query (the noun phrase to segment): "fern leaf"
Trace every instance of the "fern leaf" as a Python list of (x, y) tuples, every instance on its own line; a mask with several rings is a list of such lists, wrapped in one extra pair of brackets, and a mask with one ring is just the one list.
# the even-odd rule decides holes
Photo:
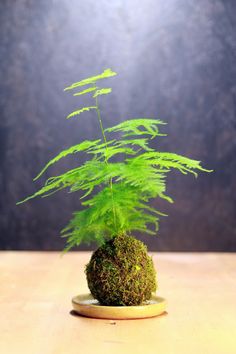
[[(111, 198), (111, 190), (107, 187), (105, 188), (91, 199), (82, 203), (87, 208), (82, 211), (75, 213), (73, 218), (68, 225), (62, 232), (63, 237), (67, 237), (67, 250), (83, 241), (90, 242), (95, 239), (98, 242), (104, 242), (107, 238), (123, 232), (128, 233), (134, 230), (155, 234), (155, 232), (149, 226), (153, 226), (156, 231), (158, 228), (158, 218), (156, 214), (160, 213), (156, 210), (143, 204), (145, 203), (140, 202), (140, 195), (136, 189), (125, 185), (121, 183), (113, 185), (113, 198)], [(115, 217), (114, 219), (113, 210), (114, 205), (115, 207)]]
[(131, 139), (123, 140), (121, 139), (117, 141), (115, 145), (120, 147), (121, 146), (125, 146), (129, 145), (133, 146), (137, 146), (142, 149), (148, 151), (154, 151), (154, 149), (150, 148), (148, 145), (148, 139), (142, 138), (144, 139), (135, 139), (129, 140)]
[(105, 145), (104, 147), (100, 147), (96, 148), (96, 147), (93, 148), (88, 152), (96, 155), (100, 155), (100, 158), (107, 160), (108, 160), (112, 157), (118, 154), (121, 154), (132, 155), (136, 154), (135, 150), (132, 150), (134, 149), (128, 147), (108, 146)]
[(95, 92), (93, 96), (93, 98), (96, 98), (97, 96), (104, 95), (111, 93), (112, 89), (110, 88), (102, 88), (104, 89), (100, 89)]
[(58, 161), (62, 158), (67, 156), (81, 151), (86, 151), (97, 145), (102, 140), (98, 139), (100, 140), (90, 141), (86, 140), (81, 143), (70, 147), (71, 148), (66, 149), (61, 152), (48, 162), (38, 175), (34, 178), (34, 181), (38, 179), (49, 167)]
[(108, 183), (110, 175), (107, 164), (103, 161), (98, 161), (97, 159), (93, 159), (93, 160), (88, 161), (84, 164), (78, 169), (77, 168), (76, 180), (75, 178), (73, 185), (72, 183), (69, 191), (74, 192), (78, 190), (86, 190), (85, 194), (82, 198), (91, 194), (93, 190), (96, 186), (101, 184), (104, 183)]
[(32, 195), (31, 195), (15, 204), (19, 205), (26, 202), (27, 201), (34, 198), (38, 196), (40, 196), (48, 194), (49, 195), (53, 193), (51, 192), (55, 192), (58, 191), (62, 189), (62, 187), (59, 182), (57, 185), (56, 183), (52, 185), (46, 185), (43, 187), (38, 191)]
[(166, 176), (165, 172), (168, 172), (168, 170), (163, 170), (157, 169), (151, 166), (144, 160), (143, 161), (137, 160), (132, 161), (132, 159), (127, 159), (125, 164), (120, 165), (120, 170), (117, 176), (116, 180), (119, 182), (124, 180), (124, 183), (136, 188), (139, 192), (141, 194), (147, 198), (147, 200), (150, 198), (154, 198), (158, 196), (169, 201), (172, 199), (164, 195), (166, 191), (166, 186), (165, 182)]
[(162, 125), (166, 124), (166, 123), (160, 120), (144, 118), (139, 118), (137, 119), (127, 120), (117, 125), (112, 127), (105, 130), (107, 132), (118, 132), (120, 131), (125, 134), (122, 136), (127, 137), (137, 135), (145, 135), (145, 134), (149, 135), (153, 138), (157, 136), (164, 136), (167, 134), (161, 134), (159, 131), (158, 125)]
[(185, 174), (189, 172), (193, 174), (197, 177), (197, 172), (194, 170), (198, 170), (206, 172), (212, 172), (212, 170), (208, 170), (203, 168), (200, 161), (194, 160), (177, 154), (166, 152), (148, 152), (143, 154), (135, 158), (138, 159), (144, 159), (151, 165), (158, 166), (162, 168), (169, 169), (173, 168), (178, 169), (181, 173)]
[[(71, 187), (76, 184), (80, 186), (78, 189), (82, 190), (86, 190), (91, 187), (92, 183), (87, 183), (93, 170), (94, 165), (97, 161), (87, 161), (87, 162), (81, 166), (74, 169), (68, 171), (59, 176), (51, 177), (47, 180), (42, 188), (32, 195), (17, 203), (17, 204), (21, 204), (29, 200), (39, 196), (44, 197), (48, 196), (60, 190)], [(90, 163), (91, 165), (89, 171), (83, 172)], [(102, 164), (98, 160), (97, 163)], [(95, 180), (94, 186), (97, 184)], [(90, 170), (90, 174), (88, 173)]]
[(87, 78), (78, 82), (74, 83), (71, 85), (65, 88), (64, 91), (71, 90), (77, 87), (86, 85), (95, 83), (99, 80), (115, 76), (117, 73), (112, 71), (112, 70), (108, 68), (109, 69), (104, 70), (103, 73), (99, 74), (99, 75)]
[(75, 96), (79, 96), (93, 91), (97, 90), (97, 87), (91, 87), (89, 88), (84, 90), (80, 92), (78, 92), (72, 95)]
[(69, 114), (66, 118), (68, 119), (77, 115), (81, 114), (82, 112), (89, 111), (93, 109), (97, 109), (97, 107), (95, 106), (90, 106), (88, 107), (84, 107)]
[(61, 231), (62, 237), (66, 237), (67, 239), (66, 251), (77, 245), (78, 245), (82, 242), (89, 243), (95, 240), (100, 245), (105, 239), (110, 237), (111, 229), (107, 223), (103, 219), (96, 219), (96, 223), (91, 221), (91, 217), (94, 213), (93, 209), (88, 208), (78, 212), (74, 213), (72, 218), (66, 228)]

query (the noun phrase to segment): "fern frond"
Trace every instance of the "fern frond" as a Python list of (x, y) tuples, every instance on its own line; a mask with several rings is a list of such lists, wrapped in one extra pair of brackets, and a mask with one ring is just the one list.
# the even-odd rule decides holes
[[(88, 180), (82, 178), (90, 178), (89, 172), (83, 173), (87, 165), (91, 165), (90, 166), (89, 170), (91, 174), (96, 163), (103, 164), (100, 162), (95, 160), (87, 161), (87, 162), (81, 166), (68, 171), (62, 174), (57, 176), (51, 177), (47, 180), (42, 188), (32, 195), (17, 203), (17, 204), (21, 204), (29, 200), (39, 196), (44, 197), (52, 194), (58, 191), (63, 189), (72, 187), (74, 185), (78, 184), (80, 190), (86, 190), (91, 187), (92, 183), (88, 184)], [(97, 185), (95, 181), (93, 186)]]
[(111, 93), (112, 91), (112, 89), (110, 88), (102, 88), (104, 89), (100, 89), (95, 92), (93, 96), (93, 98), (95, 98), (101, 95), (105, 95)]
[(97, 148), (95, 147), (90, 150), (89, 153), (96, 155), (100, 155), (100, 158), (103, 159), (108, 160), (112, 157), (118, 154), (132, 155), (136, 154), (135, 150), (131, 148), (127, 147), (125, 147), (119, 146), (121, 147), (115, 146), (106, 146), (106, 145), (103, 147), (98, 146)]
[(147, 202), (150, 198), (154, 198), (159, 197), (166, 200), (171, 203), (174, 201), (164, 193), (166, 193), (166, 174), (169, 170), (162, 169), (158, 169), (149, 165), (145, 160), (140, 160), (132, 158), (133, 159), (127, 159), (125, 164), (122, 165), (122, 168), (120, 168), (119, 176), (115, 179), (119, 182), (120, 181), (124, 181), (125, 184), (128, 184), (138, 189), (140, 194), (142, 194), (145, 198)]
[(145, 135), (145, 134), (149, 135), (153, 138), (157, 136), (164, 136), (167, 134), (161, 134), (159, 131), (158, 125), (165, 125), (166, 123), (160, 120), (154, 119), (143, 118), (139, 118), (137, 119), (127, 120), (117, 125), (112, 127), (105, 130), (107, 132), (118, 132), (120, 131), (125, 134), (122, 136), (127, 137), (137, 135)]
[(197, 170), (206, 172), (210, 172), (213, 170), (208, 170), (204, 168), (200, 165), (201, 163), (200, 161), (194, 160), (177, 154), (166, 152), (147, 152), (135, 158), (136, 159), (145, 159), (148, 163), (149, 165), (158, 166), (161, 168), (169, 169), (174, 168), (174, 169), (178, 169), (181, 173), (186, 174), (189, 172), (193, 174), (197, 177), (197, 172), (194, 170)]
[(77, 171), (78, 173), (76, 179), (73, 184), (71, 184), (70, 188), (70, 192), (75, 192), (79, 190), (85, 190), (86, 192), (83, 196), (82, 198), (91, 194), (95, 187), (99, 185), (104, 183), (104, 184), (108, 183), (110, 176), (109, 166), (103, 161), (100, 161), (95, 158), (89, 161), (88, 161), (80, 167)]
[(77, 170), (77, 179), (75, 183), (71, 184), (70, 191), (74, 192), (78, 190), (87, 190), (86, 196), (90, 194), (96, 186), (102, 185), (108, 183), (111, 178), (115, 184), (117, 182), (122, 182), (126, 185), (137, 189), (140, 194), (147, 200), (158, 196), (171, 202), (173, 200), (165, 194), (166, 190), (165, 180), (166, 176), (165, 172), (169, 172), (169, 170), (158, 169), (149, 165), (146, 161), (136, 161), (136, 163), (130, 162), (116, 162), (108, 164), (98, 158), (87, 162)]
[(48, 162), (38, 175), (34, 178), (34, 181), (38, 179), (49, 167), (64, 157), (68, 156), (68, 155), (83, 151), (86, 151), (97, 145), (98, 145), (101, 140), (100, 139), (92, 141), (86, 140), (81, 143), (70, 147), (71, 148), (66, 149), (61, 152)]
[(118, 140), (115, 144), (115, 145), (120, 147), (121, 146), (125, 146), (129, 145), (133, 146), (137, 146), (142, 149), (148, 151), (154, 151), (154, 149), (150, 148), (148, 145), (149, 142), (148, 139), (144, 138), (137, 139), (133, 138), (135, 139), (125, 139), (127, 140), (122, 139)]
[(24, 203), (29, 200), (39, 196), (48, 195), (46, 194), (50, 195), (64, 188), (65, 187), (61, 185), (60, 181), (57, 183), (56, 183), (48, 185), (45, 184), (41, 189), (32, 195), (31, 195), (15, 204), (19, 205), (23, 203)]
[(135, 139), (129, 139), (111, 140), (90, 149), (89, 153), (96, 155), (100, 155), (101, 160), (103, 158), (108, 160), (116, 154), (133, 155), (137, 154), (140, 151), (133, 148), (138, 147), (146, 151), (154, 151), (154, 149), (150, 148), (148, 145), (148, 139), (146, 138), (141, 138), (137, 139), (133, 138)]
[[(105, 241), (108, 238), (121, 233), (129, 233), (133, 230), (145, 232), (152, 234), (155, 232), (150, 229), (151, 224), (156, 231), (158, 228), (158, 216), (152, 213), (159, 214), (157, 210), (151, 208), (140, 202), (140, 196), (136, 189), (120, 183), (114, 185), (113, 194), (113, 204), (111, 200), (111, 191), (109, 187), (105, 188), (91, 199), (82, 203), (87, 208), (82, 211), (75, 213), (73, 218), (68, 225), (62, 232), (63, 236), (68, 238), (67, 245), (69, 249), (75, 245), (79, 245), (83, 241), (90, 242), (95, 240), (101, 243)], [(113, 217), (113, 208), (115, 204), (115, 221)]]
[(88, 88), (80, 92), (74, 93), (73, 96), (79, 96), (93, 91), (97, 90), (97, 87), (91, 87), (89, 88)]
[(117, 73), (112, 71), (111, 69), (107, 69), (103, 71), (104, 72), (100, 74), (95, 76), (84, 79), (78, 82), (74, 83), (71, 85), (65, 88), (64, 91), (71, 90), (77, 87), (86, 85), (95, 83), (99, 80), (115, 76)]
[(62, 237), (67, 237), (67, 244), (65, 248), (65, 252), (77, 245), (83, 242), (88, 244), (95, 241), (100, 244), (107, 238), (108, 238), (111, 230), (106, 224), (103, 219), (97, 220), (97, 223), (91, 223), (90, 218), (94, 211), (90, 209), (85, 209), (74, 213), (72, 218), (67, 226), (61, 231)]
[(81, 114), (82, 112), (89, 111), (93, 109), (97, 109), (97, 107), (95, 106), (90, 106), (88, 107), (84, 107), (78, 110), (74, 111), (67, 116), (66, 118), (68, 119), (77, 115)]

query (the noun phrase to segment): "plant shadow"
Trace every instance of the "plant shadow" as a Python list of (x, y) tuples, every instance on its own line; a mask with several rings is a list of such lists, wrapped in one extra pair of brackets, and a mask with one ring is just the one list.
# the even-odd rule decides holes
[(71, 310), (69, 313), (70, 315), (74, 317), (81, 318), (93, 321), (102, 321), (106, 320), (109, 321), (108, 324), (113, 325), (115, 325), (117, 321), (120, 322), (126, 321), (130, 321), (135, 320), (135, 321), (140, 320), (148, 320), (160, 318), (165, 317), (169, 314), (167, 313), (169, 312), (165, 311), (161, 314), (157, 316), (144, 318), (124, 319), (113, 319), (99, 318), (95, 318), (84, 316), (86, 315), (78, 314), (75, 310)]

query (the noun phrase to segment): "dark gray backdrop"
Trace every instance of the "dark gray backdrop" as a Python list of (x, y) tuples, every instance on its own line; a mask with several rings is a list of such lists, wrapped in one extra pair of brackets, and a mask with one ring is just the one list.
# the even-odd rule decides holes
[(169, 137), (158, 140), (160, 151), (170, 150), (203, 161), (204, 166), (215, 169), (214, 174), (203, 174), (196, 180), (191, 176), (185, 176), (174, 173), (169, 179), (168, 193), (175, 199), (175, 205), (156, 201), (152, 203), (170, 216), (162, 220), (158, 237), (143, 237), (152, 250), (216, 250), (231, 251), (236, 250), (236, 182), (236, 130), (236, 1), (213, 0), (148, 0), (142, 1), (126, 0), (69, 0), (16, 0), (4, 1), (0, 3), (0, 76), (0, 248), (5, 249), (62, 249), (63, 242), (58, 235), (60, 230), (68, 221), (73, 211), (79, 208), (80, 203), (77, 194), (69, 195), (63, 191), (48, 199), (34, 200), (21, 206), (15, 207), (16, 201), (35, 191), (49, 175), (59, 173), (75, 164), (75, 160), (67, 159), (51, 168), (42, 181), (33, 184), (32, 179), (47, 161), (62, 149), (100, 133), (94, 115), (87, 113), (79, 119), (66, 121), (64, 117), (82, 103), (62, 91), (66, 85), (85, 77), (96, 74), (108, 66), (120, 74), (112, 80), (113, 94), (101, 99), (102, 113), (105, 127), (125, 119), (140, 116), (160, 118), (168, 122), (167, 130)]

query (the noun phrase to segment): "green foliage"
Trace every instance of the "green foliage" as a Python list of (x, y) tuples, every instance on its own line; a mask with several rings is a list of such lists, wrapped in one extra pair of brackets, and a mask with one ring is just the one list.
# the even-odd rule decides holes
[(102, 88), (104, 89), (97, 90), (93, 96), (93, 98), (96, 98), (98, 96), (107, 94), (111, 93), (112, 89), (110, 88)]
[(68, 119), (75, 116), (80, 114), (86, 111), (90, 111), (90, 110), (98, 108), (95, 106), (90, 106), (88, 107), (84, 107), (78, 110), (74, 111), (67, 116), (67, 120)]
[(84, 90), (76, 93), (72, 95), (74, 96), (78, 96), (83, 95), (90, 92), (94, 91), (98, 88), (96, 87), (91, 87), (89, 88)]
[(79, 144), (72, 146), (69, 148), (61, 152), (55, 157), (46, 164), (46, 165), (42, 170), (34, 179), (35, 180), (37, 180), (46, 170), (49, 166), (55, 163), (61, 159), (62, 158), (67, 156), (68, 155), (76, 153), (80, 151), (90, 151), (88, 150), (100, 143), (101, 139), (97, 139), (99, 140), (91, 141), (86, 140)]
[(127, 120), (113, 127), (109, 128), (106, 129), (105, 132), (122, 132), (124, 137), (143, 135), (149, 135), (153, 138), (157, 136), (164, 136), (167, 134), (160, 134), (159, 131), (158, 125), (162, 125), (167, 124), (161, 120), (144, 118), (140, 118), (138, 119)]
[[(96, 91), (92, 96), (95, 100), (95, 104), (88, 107), (84, 107), (69, 114), (67, 118), (74, 117), (85, 111), (96, 110), (102, 134), (103, 140), (99, 139), (91, 141), (86, 140), (63, 151), (50, 160), (34, 180), (38, 179), (49, 167), (68, 155), (85, 152), (88, 158), (83, 164), (58, 176), (50, 177), (39, 191), (19, 202), (19, 204), (38, 196), (45, 197), (63, 189), (73, 192), (82, 191), (81, 202), (84, 209), (74, 213), (70, 222), (62, 231), (62, 237), (67, 237), (66, 251), (82, 242), (90, 242), (95, 241), (99, 244), (117, 235), (128, 235), (134, 230), (151, 234), (156, 234), (159, 223), (159, 216), (166, 215), (149, 206), (149, 200), (158, 197), (166, 200), (172, 204), (172, 198), (166, 194), (166, 176), (173, 168), (184, 174), (191, 173), (197, 177), (197, 171), (211, 172), (202, 167), (200, 162), (183, 156), (168, 152), (158, 152), (148, 145), (151, 140), (160, 136), (166, 136), (159, 128), (167, 123), (157, 119), (141, 118), (127, 120), (115, 126), (104, 129), (98, 104), (98, 96), (111, 93), (111, 88), (99, 88), (96, 81), (117, 75), (111, 69), (107, 69), (102, 74), (85, 79), (69, 86), (64, 90), (72, 90), (78, 87), (91, 84), (92, 86), (73, 95), (78, 96)], [(112, 135), (112, 140), (108, 140), (106, 134)]]
[(96, 84), (97, 81), (103, 79), (111, 77), (117, 75), (117, 74), (110, 69), (106, 69), (102, 74), (95, 76), (87, 78), (78, 82), (74, 83), (71, 85), (65, 88), (64, 91), (75, 89), (77, 87), (86, 85), (91, 84)]

